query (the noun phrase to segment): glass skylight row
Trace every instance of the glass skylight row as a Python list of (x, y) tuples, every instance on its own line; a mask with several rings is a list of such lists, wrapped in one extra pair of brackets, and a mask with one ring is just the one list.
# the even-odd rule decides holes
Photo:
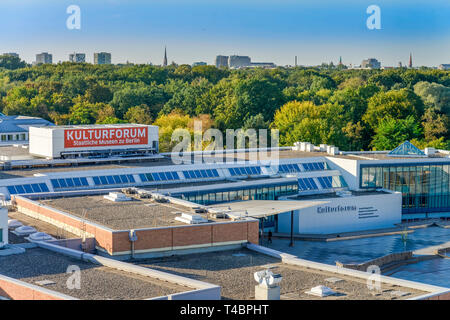
[(80, 178), (76, 177), (76, 178), (53, 179), (51, 179), (51, 183), (52, 183), (54, 189), (70, 188), (74, 187), (89, 186), (87, 179), (84, 177)]
[(325, 170), (325, 164), (322, 162), (318, 163), (303, 163), (302, 165), (306, 172), (307, 171), (318, 171)]
[(322, 188), (327, 189), (331, 189), (332, 187), (332, 177), (330, 176), (326, 177), (319, 177), (317, 178), (319, 182), (322, 187)]
[(228, 169), (231, 175), (234, 176), (254, 175), (260, 175), (261, 173), (261, 168), (259, 167), (244, 167), (240, 168), (230, 168)]
[(96, 176), (92, 177), (95, 185), (107, 185), (124, 184), (135, 183), (135, 179), (134, 179), (133, 175), (116, 175), (112, 176)]
[(318, 190), (318, 187), (313, 178), (301, 178), (303, 179), (298, 179), (299, 191), (316, 190)]
[(177, 172), (160, 172), (158, 173), (151, 173), (139, 174), (141, 181), (145, 182), (162, 181), (180, 180), (180, 178)]
[(279, 166), (279, 172), (281, 173), (298, 172), (302, 172), (297, 164), (282, 164), (280, 165)]
[(21, 185), (7, 186), (8, 191), (11, 195), (16, 194), (23, 194), (34, 193), (49, 192), (49, 190), (46, 184), (45, 183), (41, 183), (39, 184), (27, 184)]
[(215, 169), (207, 169), (205, 170), (194, 170), (182, 171), (185, 177), (185, 178), (190, 179), (211, 178), (219, 177), (218, 171)]

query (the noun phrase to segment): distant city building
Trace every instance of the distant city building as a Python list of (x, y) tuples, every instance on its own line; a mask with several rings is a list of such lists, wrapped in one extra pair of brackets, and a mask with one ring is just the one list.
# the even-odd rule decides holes
[(163, 65), (164, 67), (168, 66), (167, 50), (166, 46), (165, 48), (164, 57), (163, 61)]
[(241, 56), (233, 55), (228, 57), (228, 64), (229, 68), (238, 68), (247, 67), (251, 66), (251, 58), (248, 56)]
[(401, 68), (403, 67), (401, 60), (398, 64), (398, 67)]
[(216, 58), (216, 67), (218, 68), (223, 67), (227, 67), (235, 69), (244, 68), (275, 68), (276, 66), (273, 62), (251, 62), (251, 58), (248, 56), (240, 56), (236, 55), (228, 56), (217, 55)]
[(37, 54), (36, 57), (36, 64), (51, 64), (53, 63), (53, 59), (52, 54), (46, 53), (48, 52), (42, 52), (44, 53)]
[(107, 64), (111, 64), (111, 53), (101, 52), (99, 53), (94, 53), (94, 64), (99, 65)]
[(450, 70), (450, 64), (443, 64), (439, 65), (438, 69), (443, 70)]
[(15, 57), (19, 58), (19, 54), (15, 53), (3, 53), (4, 56), (8, 56)]
[(368, 58), (370, 59), (363, 60), (361, 64), (361, 68), (378, 69), (382, 68), (381, 67), (381, 64), (377, 59), (373, 58)]
[(411, 68), (413, 67), (412, 57), (412, 53), (410, 53), (410, 55), (408, 67)]
[(268, 62), (252, 62), (248, 67), (252, 68), (251, 67), (270, 68), (276, 68), (276, 65), (274, 63)]
[(192, 67), (201, 66), (205, 66), (208, 64), (205, 62), (194, 62), (192, 65)]
[(215, 64), (217, 68), (226, 67), (228, 67), (228, 58), (230, 57), (226, 56), (219, 55), (217, 56), (216, 57)]
[(78, 63), (82, 63), (86, 62), (86, 54), (82, 53), (74, 53), (69, 55), (69, 61), (71, 62)]

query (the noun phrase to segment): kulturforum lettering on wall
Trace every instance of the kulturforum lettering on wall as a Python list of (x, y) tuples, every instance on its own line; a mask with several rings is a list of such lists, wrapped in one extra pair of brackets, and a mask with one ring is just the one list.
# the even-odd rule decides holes
[(317, 213), (321, 213), (338, 212), (343, 212), (356, 211), (358, 207), (354, 206), (339, 206), (333, 207), (327, 206), (325, 207), (318, 207), (317, 209)]
[(90, 147), (95, 146), (99, 147), (104, 146), (131, 145), (144, 145), (148, 144), (148, 127), (137, 128), (130, 127), (128, 128), (110, 128), (88, 129), (67, 129), (64, 133), (64, 148)]

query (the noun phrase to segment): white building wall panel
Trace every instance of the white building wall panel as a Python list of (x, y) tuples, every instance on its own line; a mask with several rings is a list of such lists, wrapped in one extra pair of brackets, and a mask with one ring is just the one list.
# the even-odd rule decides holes
[[(386, 194), (324, 199), (328, 203), (294, 212), (294, 232), (301, 234), (329, 234), (347, 232), (387, 228), (391, 228), (401, 222), (402, 214), (402, 200), (401, 193)], [(278, 220), (278, 231), (282, 233), (290, 233), (290, 226), (291, 220), (290, 213), (284, 213), (279, 215)]]

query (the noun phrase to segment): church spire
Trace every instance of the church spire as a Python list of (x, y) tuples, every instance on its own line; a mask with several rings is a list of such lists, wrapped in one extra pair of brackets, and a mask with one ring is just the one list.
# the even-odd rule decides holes
[(163, 65), (165, 68), (168, 64), (167, 59), (167, 49), (165, 46), (165, 51), (164, 56)]

